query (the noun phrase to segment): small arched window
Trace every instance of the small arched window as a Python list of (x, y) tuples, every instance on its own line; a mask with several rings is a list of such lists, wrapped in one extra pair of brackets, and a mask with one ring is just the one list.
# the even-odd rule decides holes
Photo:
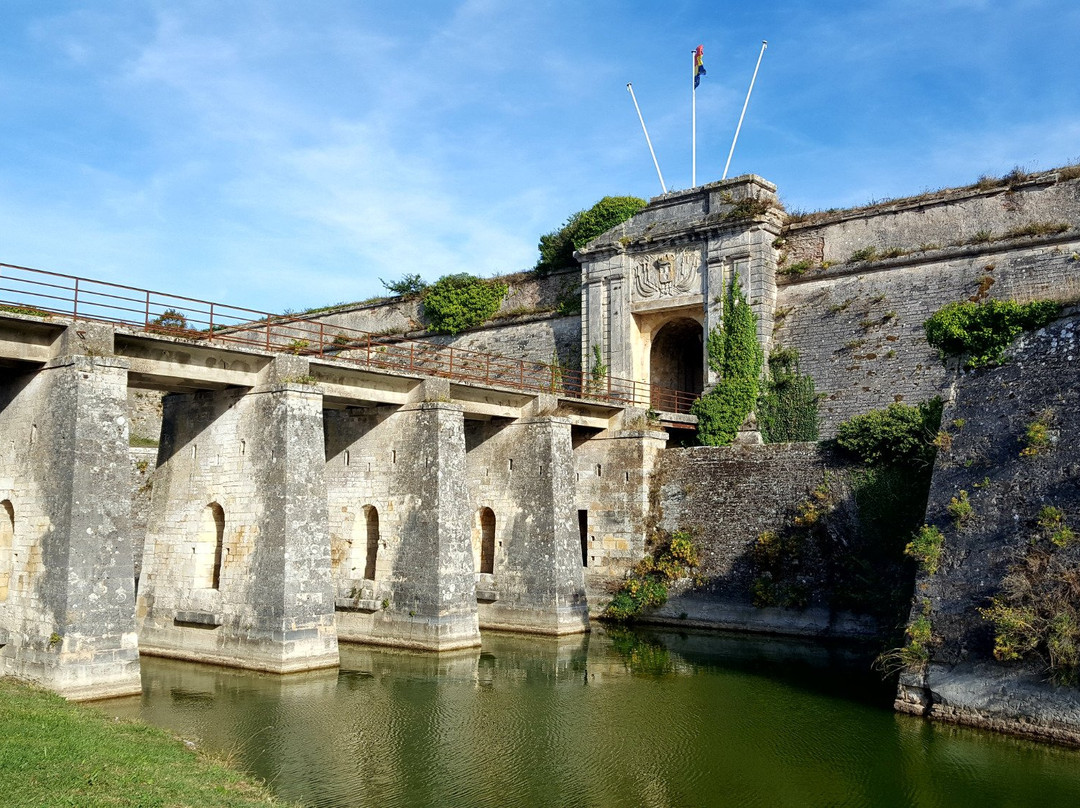
[(10, 500), (3, 500), (0, 504), (0, 602), (6, 602), (9, 596), (10, 582), (13, 570), (14, 520), (14, 509)]
[(377, 509), (373, 506), (369, 505), (364, 508), (366, 527), (366, 546), (364, 580), (376, 580), (377, 558), (380, 538), (379, 517)]
[(193, 548), (194, 560), (194, 584), (198, 588), (220, 589), (222, 564), (224, 551), (223, 542), (225, 519), (223, 508), (214, 501), (204, 508), (200, 523), (196, 544)]
[(483, 574), (494, 574), (494, 558), (496, 518), (492, 509), (485, 507), (479, 511), (480, 543), (480, 553), (479, 572)]

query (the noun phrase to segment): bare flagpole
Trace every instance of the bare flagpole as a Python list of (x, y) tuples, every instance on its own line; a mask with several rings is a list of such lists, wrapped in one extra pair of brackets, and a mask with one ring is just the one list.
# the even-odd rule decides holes
[(631, 96), (641, 124), (661, 185), (663, 193), (668, 193), (662, 176), (654, 150), (637, 101), (631, 83), (627, 83), (626, 86)]
[(767, 41), (763, 39), (761, 49), (744, 104), (742, 110), (732, 144), (722, 176), (722, 180), (726, 178), (737, 140), (756, 78), (762, 59), (764, 53), (767, 47)]

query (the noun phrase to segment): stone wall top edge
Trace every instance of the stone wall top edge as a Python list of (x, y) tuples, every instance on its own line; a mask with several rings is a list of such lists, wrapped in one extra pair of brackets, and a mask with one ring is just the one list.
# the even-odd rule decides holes
[(980, 188), (976, 185), (942, 189), (918, 195), (894, 199), (862, 206), (833, 210), (807, 213), (804, 220), (785, 222), (784, 229), (794, 234), (832, 226), (845, 221), (865, 219), (928, 207), (946, 206), (974, 198), (989, 198), (1025, 188), (1047, 187), (1077, 180), (1059, 180), (1059, 168), (1019, 182), (998, 185), (988, 188)]
[(861, 275), (887, 271), (904, 267), (939, 263), (953, 260), (1011, 252), (1031, 247), (1051, 246), (1080, 240), (1080, 231), (1070, 230), (1063, 233), (1032, 236), (1020, 236), (984, 244), (949, 246), (936, 250), (920, 251), (897, 257), (872, 261), (850, 261), (834, 264), (826, 268), (811, 268), (798, 275), (777, 273), (776, 286), (789, 286), (855, 275)]
[(663, 194), (650, 198), (648, 204), (652, 206), (667, 206), (677, 204), (695, 196), (706, 195), (720, 189), (726, 189), (743, 185), (756, 185), (768, 191), (775, 193), (777, 186), (757, 174), (745, 174), (737, 177), (713, 182), (687, 189), (673, 190)]

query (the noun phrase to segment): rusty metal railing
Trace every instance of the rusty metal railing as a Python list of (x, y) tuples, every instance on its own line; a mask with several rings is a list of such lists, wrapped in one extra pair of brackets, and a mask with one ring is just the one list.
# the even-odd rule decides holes
[(0, 262), (0, 311), (48, 317), (57, 316), (109, 323), (141, 331), (212, 344), (231, 344), (278, 352), (334, 358), (365, 366), (539, 393), (648, 408), (667, 413), (687, 413), (697, 394), (598, 373), (564, 368), (548, 363), (514, 359), (390, 334), (379, 334), (336, 325), (298, 315), (277, 315), (256, 310), (30, 268)]

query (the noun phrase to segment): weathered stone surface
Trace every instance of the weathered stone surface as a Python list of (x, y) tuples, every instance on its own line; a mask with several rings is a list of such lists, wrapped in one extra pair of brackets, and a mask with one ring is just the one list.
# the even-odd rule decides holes
[(111, 349), (111, 332), (96, 325), (58, 339), (57, 349), (64, 351), (40, 370), (5, 377), (0, 387), (0, 517), (0, 615), (0, 669), (4, 674), (33, 680), (70, 698), (83, 699), (138, 693), (140, 685), (133, 605), (134, 589), (129, 506), (128, 424), (124, 414), (128, 365), (114, 357), (68, 353), (89, 347), (102, 354)]
[(832, 520), (838, 535), (829, 538), (842, 544), (853, 541), (857, 522), (847, 480), (850, 464), (813, 443), (667, 449), (661, 455), (652, 480), (652, 498), (657, 527), (665, 531), (690, 530), (699, 546), (701, 584), (696, 586), (686, 580), (674, 588), (667, 604), (645, 618), (656, 622), (786, 634), (833, 636), (871, 636), (881, 630), (874, 619), (830, 609), (827, 597), (831, 574), (824, 559), (812, 554), (802, 575), (813, 591), (808, 609), (754, 608), (750, 586), (754, 577), (751, 553), (758, 536), (767, 531), (781, 532), (790, 525), (798, 503), (826, 481), (840, 505)]
[(488, 601), (479, 606), (480, 627), (550, 634), (581, 633), (589, 628), (576, 513), (573, 508), (575, 492), (570, 423), (565, 419), (543, 416), (508, 423), (470, 422), (466, 433), (470, 504), (473, 516), (472, 544), (475, 569), (479, 575), (485, 554), (482, 509), (490, 510), (491, 577), (483, 580)]
[(380, 606), (376, 611), (337, 610), (337, 624), (340, 639), (430, 650), (447, 650), (478, 645), (480, 640), (465, 477), (465, 445), (461, 407), (439, 402), (420, 402), (398, 409), (388, 407), (327, 412), (326, 476), (330, 509), (334, 580), (338, 598), (373, 601)]
[[(1050, 685), (1036, 663), (1006, 666), (993, 661), (993, 627), (978, 611), (1000, 592), (1003, 579), (1034, 543), (1049, 546), (1037, 522), (1043, 506), (1059, 508), (1068, 526), (1080, 526), (1080, 448), (1072, 437), (1080, 428), (1080, 318), (1073, 314), (1021, 339), (1008, 352), (1012, 358), (1002, 367), (961, 374), (956, 382), (955, 399), (945, 410), (942, 427), (951, 435), (951, 446), (940, 454), (935, 467), (926, 520), (940, 528), (945, 537), (942, 559), (936, 575), (921, 574), (917, 582), (913, 617), (928, 605), (933, 634), (933, 662), (924, 678), (909, 676), (901, 687), (898, 703), (915, 704), (931, 716), (1053, 737), (1070, 732), (1075, 740), (1080, 738), (1079, 690)], [(1028, 425), (1041, 418), (1049, 422), (1049, 446), (1025, 457)], [(961, 525), (948, 512), (950, 500), (966, 490), (973, 515)], [(1080, 542), (1054, 551), (1072, 564), (1080, 564)]]
[[(288, 380), (298, 358), (289, 357), (268, 374), (265, 384), (249, 392), (231, 390), (167, 396), (138, 601), (139, 639), (142, 652), (285, 673), (338, 664), (323, 467), (321, 394), (313, 387)], [(192, 613), (221, 616), (191, 621), (183, 618)]]

